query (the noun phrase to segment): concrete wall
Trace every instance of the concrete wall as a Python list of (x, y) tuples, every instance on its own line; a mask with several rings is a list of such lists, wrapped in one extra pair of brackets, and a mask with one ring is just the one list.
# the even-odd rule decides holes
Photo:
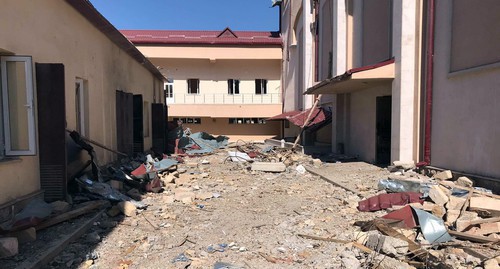
[[(184, 128), (189, 128), (193, 132), (198, 132), (203, 131), (215, 135), (224, 135), (229, 137), (231, 141), (236, 141), (240, 139), (246, 141), (262, 141), (279, 135), (281, 123), (278, 121), (268, 121), (264, 124), (229, 124), (229, 118), (217, 118), (201, 117), (201, 124), (183, 124)], [(168, 120), (172, 120), (171, 116)]]
[(384, 87), (378, 87), (351, 93), (347, 112), (349, 115), (347, 116), (348, 122), (345, 126), (349, 130), (346, 130), (348, 137), (345, 137), (345, 153), (352, 156), (358, 156), (360, 160), (374, 163), (376, 158), (376, 96), (387, 96), (391, 95), (391, 86), (388, 85)]
[[(500, 114), (500, 73), (499, 62), (468, 69), (450, 74), (450, 59), (452, 19), (451, 14), (453, 1), (437, 1), (434, 79), (432, 122), (432, 142), (431, 165), (469, 173), (500, 178), (500, 149), (500, 126), (498, 118)], [(486, 1), (490, 3), (495, 2), (495, 5), (490, 5), (485, 9), (482, 1), (474, 4), (489, 12), (480, 14), (481, 18), (496, 16), (497, 21), (500, 10), (496, 1)], [(497, 53), (500, 49), (500, 43), (497, 32), (494, 40)], [(470, 31), (476, 29), (464, 29)]]
[[(63, 63), (65, 67), (66, 99), (66, 114), (67, 128), (76, 130), (75, 93), (75, 81), (77, 77), (85, 80), (88, 87), (89, 97), (90, 138), (112, 148), (116, 148), (115, 93), (117, 89), (143, 95), (144, 100), (150, 102), (162, 102), (160, 94), (163, 83), (157, 79), (146, 69), (118, 47), (74, 9), (63, 1), (57, 0), (41, 0), (36, 2), (26, 1), (7, 1), (3, 3), (0, 12), (1, 21), (0, 26), (0, 51), (9, 51), (16, 55), (33, 56), (33, 63)], [(38, 156), (21, 157), (17, 160), (0, 163), (0, 204), (15, 198), (40, 189)], [(96, 151), (101, 164), (110, 161), (116, 156), (97, 148)], [(151, 147), (152, 140), (150, 136), (145, 139), (145, 148)]]

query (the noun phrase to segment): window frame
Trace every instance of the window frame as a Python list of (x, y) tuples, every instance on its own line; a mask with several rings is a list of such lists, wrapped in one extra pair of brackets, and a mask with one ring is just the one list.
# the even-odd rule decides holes
[[(0, 149), (0, 158), (6, 156), (31, 156), (36, 155), (36, 131), (34, 113), (35, 106), (34, 101), (34, 92), (33, 69), (32, 56), (0, 56), (0, 71), (1, 75), (0, 79), (1, 85), (1, 99), (2, 108), (1, 106), (0, 135), (0, 144), (3, 144), (3, 148)], [(11, 143), (10, 115), (9, 102), (7, 71), (7, 62), (23, 62), (25, 71), (26, 95), (26, 102), (25, 107), (28, 111), (27, 115), (28, 143), (28, 150), (13, 150)]]
[[(200, 94), (200, 80), (195, 78), (189, 78), (191, 79), (187, 79), (187, 93), (190, 94)], [(196, 82), (196, 92), (192, 92), (192, 82)]]
[(240, 93), (240, 89), (239, 84), (240, 86), (240, 80), (238, 79), (228, 79), (228, 94), (231, 95), (239, 95)]
[(267, 79), (255, 79), (255, 94), (258, 95), (266, 95), (267, 93)]
[(86, 112), (87, 106), (86, 102), (85, 85), (84, 79), (76, 77), (75, 82), (75, 86), (78, 85), (78, 87), (75, 87), (75, 91), (76, 99), (75, 103), (76, 117), (76, 124), (77, 130), (81, 135), (85, 137), (89, 137), (88, 130), (86, 126), (87, 117)]

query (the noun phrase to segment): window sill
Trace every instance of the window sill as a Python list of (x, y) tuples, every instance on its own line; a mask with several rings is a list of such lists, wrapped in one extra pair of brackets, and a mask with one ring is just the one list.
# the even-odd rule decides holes
[(0, 165), (7, 164), (15, 163), (20, 162), (22, 162), (22, 159), (18, 157), (3, 157), (5, 158), (0, 158)]

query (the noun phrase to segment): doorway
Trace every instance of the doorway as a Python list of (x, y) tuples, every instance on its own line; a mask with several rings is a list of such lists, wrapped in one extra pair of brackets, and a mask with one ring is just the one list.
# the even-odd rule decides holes
[(381, 165), (386, 165), (390, 164), (391, 158), (391, 116), (392, 96), (381, 96), (376, 98), (376, 164)]

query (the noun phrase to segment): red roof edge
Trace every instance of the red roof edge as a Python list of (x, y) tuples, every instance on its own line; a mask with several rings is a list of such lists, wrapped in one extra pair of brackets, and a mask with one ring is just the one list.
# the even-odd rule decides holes
[(160, 80), (166, 81), (166, 79), (160, 71), (122, 34), (100, 13), (97, 10), (88, 0), (66, 0), (66, 2), (74, 8), (100, 31), (110, 39), (114, 43), (139, 63), (142, 65)]
[(387, 65), (391, 64), (395, 62), (395, 60), (396, 59), (392, 58), (391, 59), (381, 62), (371, 65), (364, 66), (356, 68), (351, 69), (346, 72), (346, 74), (351, 74), (364, 71), (373, 69)]
[(230, 32), (233, 36), (237, 38), (238, 36), (228, 27), (227, 27), (222, 31), (221, 31), (219, 35), (217, 35), (218, 38), (225, 34), (226, 32)]

